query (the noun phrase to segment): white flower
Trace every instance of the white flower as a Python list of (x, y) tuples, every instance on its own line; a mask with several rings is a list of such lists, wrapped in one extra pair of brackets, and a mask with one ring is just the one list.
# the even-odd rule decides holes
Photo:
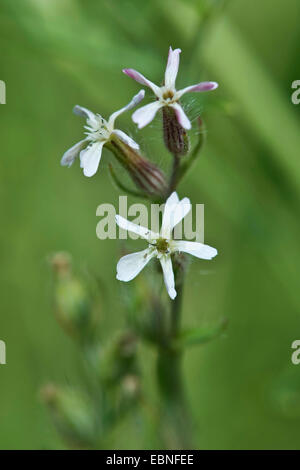
[(142, 128), (152, 121), (157, 111), (164, 106), (168, 106), (174, 109), (178, 121), (181, 126), (186, 129), (191, 129), (191, 123), (179, 103), (180, 98), (187, 92), (200, 92), (213, 90), (217, 88), (218, 84), (215, 82), (202, 82), (182, 89), (177, 91), (175, 87), (175, 83), (179, 66), (179, 55), (182, 51), (179, 49), (172, 50), (170, 46), (168, 60), (165, 72), (164, 86), (159, 87), (146, 78), (134, 69), (123, 69), (124, 73), (138, 82), (152, 89), (156, 97), (156, 101), (145, 106), (144, 106), (133, 113), (132, 118), (139, 128)]
[(172, 240), (172, 234), (173, 228), (187, 215), (191, 208), (191, 204), (189, 199), (185, 198), (180, 201), (176, 192), (173, 192), (166, 202), (163, 215), (162, 226), (160, 233), (156, 233), (144, 227), (137, 225), (118, 215), (116, 217), (117, 224), (123, 229), (136, 233), (148, 241), (149, 246), (145, 250), (127, 255), (121, 258), (117, 265), (117, 279), (121, 281), (127, 282), (135, 278), (152, 258), (157, 257), (160, 261), (163, 272), (164, 280), (169, 296), (173, 299), (176, 297), (175, 282), (171, 258), (171, 254), (175, 252), (186, 252), (198, 258), (210, 260), (217, 255), (217, 250), (207, 245), (197, 242)]
[(73, 110), (75, 114), (82, 116), (86, 118), (86, 126), (84, 126), (87, 131), (86, 133), (87, 137), (76, 144), (68, 150), (66, 151), (61, 160), (61, 165), (70, 167), (78, 155), (80, 155), (80, 165), (83, 169), (84, 176), (90, 177), (94, 175), (97, 171), (100, 161), (104, 144), (110, 140), (113, 134), (117, 136), (129, 146), (135, 149), (139, 149), (139, 145), (126, 134), (122, 131), (114, 128), (114, 124), (117, 117), (124, 112), (133, 108), (143, 99), (145, 94), (144, 90), (141, 90), (126, 106), (115, 112), (111, 115), (107, 121), (101, 116), (83, 107), (75, 106)]

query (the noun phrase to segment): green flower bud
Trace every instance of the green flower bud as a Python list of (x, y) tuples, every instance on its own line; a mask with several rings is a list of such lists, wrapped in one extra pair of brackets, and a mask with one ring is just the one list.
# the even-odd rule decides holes
[(85, 395), (69, 387), (62, 388), (52, 384), (48, 384), (41, 389), (41, 398), (48, 408), (51, 414), (54, 423), (58, 431), (62, 436), (71, 446), (80, 447), (92, 447), (96, 440), (96, 426), (95, 413), (91, 403)]
[(140, 378), (136, 375), (132, 374), (128, 374), (122, 379), (121, 384), (121, 406), (124, 408), (135, 404), (140, 399), (141, 395), (141, 385)]
[(91, 295), (86, 285), (76, 278), (72, 273), (70, 257), (67, 253), (57, 253), (52, 256), (51, 262), (54, 273), (54, 306), (56, 318), (63, 329), (67, 334), (82, 342), (86, 342), (92, 339), (97, 321), (97, 314), (95, 306), (92, 301)]
[(129, 374), (136, 374), (137, 372), (136, 354), (137, 350), (137, 338), (132, 332), (127, 332), (119, 335), (112, 340), (109, 341), (104, 347), (99, 350), (99, 374), (101, 381), (110, 386), (119, 385), (121, 379)]
[[(135, 279), (135, 282), (126, 286), (128, 295), (124, 297), (131, 326), (137, 334), (147, 341), (156, 344), (164, 344), (166, 340), (166, 310), (164, 305), (160, 296), (160, 291), (157, 287), (156, 278), (151, 274), (143, 272)], [(158, 275), (161, 276), (161, 268), (158, 262), (155, 266)]]

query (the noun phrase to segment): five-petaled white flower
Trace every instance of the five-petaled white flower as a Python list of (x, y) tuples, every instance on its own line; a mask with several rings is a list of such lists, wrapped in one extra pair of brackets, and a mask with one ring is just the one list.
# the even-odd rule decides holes
[(85, 117), (87, 125), (85, 126), (87, 137), (76, 144), (66, 151), (61, 160), (61, 165), (70, 167), (78, 155), (80, 155), (80, 165), (83, 169), (84, 176), (90, 177), (94, 175), (97, 171), (100, 161), (104, 144), (110, 140), (113, 135), (115, 135), (131, 147), (135, 149), (139, 149), (139, 145), (126, 134), (122, 131), (114, 128), (114, 124), (117, 117), (124, 112), (133, 108), (143, 99), (145, 94), (144, 90), (141, 90), (126, 106), (115, 112), (111, 115), (107, 121), (101, 116), (83, 107), (75, 106), (73, 110), (75, 114)]
[(189, 199), (185, 198), (180, 201), (176, 192), (173, 192), (166, 202), (163, 215), (161, 233), (156, 233), (146, 228), (131, 222), (119, 215), (116, 216), (116, 223), (123, 229), (136, 233), (148, 241), (149, 245), (145, 250), (126, 255), (120, 259), (117, 265), (117, 278), (118, 280), (127, 282), (135, 278), (152, 258), (157, 257), (160, 261), (163, 272), (164, 280), (169, 296), (173, 299), (176, 297), (175, 282), (171, 258), (171, 254), (175, 252), (186, 252), (198, 258), (210, 260), (217, 255), (217, 249), (198, 242), (186, 241), (179, 241), (172, 239), (172, 232), (174, 227), (187, 215), (191, 208), (191, 204)]
[(133, 113), (132, 118), (139, 128), (142, 128), (151, 122), (159, 109), (168, 106), (174, 109), (178, 121), (181, 126), (186, 129), (191, 129), (191, 123), (179, 103), (180, 98), (187, 92), (200, 92), (213, 90), (217, 88), (218, 84), (215, 82), (208, 81), (199, 83), (182, 89), (177, 91), (175, 87), (175, 83), (179, 66), (179, 55), (182, 51), (179, 49), (172, 50), (170, 46), (167, 65), (165, 73), (164, 85), (160, 87), (144, 77), (142, 74), (133, 69), (123, 69), (124, 73), (138, 82), (152, 89), (156, 97), (156, 101), (145, 106), (144, 106)]

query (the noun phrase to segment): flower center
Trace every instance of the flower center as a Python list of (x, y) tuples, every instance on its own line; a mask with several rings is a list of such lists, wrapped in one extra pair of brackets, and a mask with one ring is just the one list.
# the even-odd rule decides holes
[(158, 238), (156, 242), (156, 246), (157, 250), (161, 253), (168, 253), (169, 249), (169, 245), (167, 240), (162, 238)]
[(174, 94), (172, 90), (166, 90), (163, 94), (163, 99), (166, 100), (172, 100), (174, 98)]
[(100, 115), (96, 115), (95, 118), (96, 118), (96, 122), (88, 122), (88, 126), (84, 127), (88, 130), (87, 135), (92, 139), (90, 140), (96, 141), (105, 139), (109, 139), (111, 133), (108, 128), (108, 124), (106, 120), (103, 119)]

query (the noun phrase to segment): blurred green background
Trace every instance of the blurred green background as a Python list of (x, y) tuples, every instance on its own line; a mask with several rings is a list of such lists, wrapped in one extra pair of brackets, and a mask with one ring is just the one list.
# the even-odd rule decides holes
[[(299, 121), (300, 108), (291, 103), (291, 82), (300, 78), (299, 46), (300, 42), (300, 5), (298, 0), (235, 0), (224, 2), (216, 0), (113, 0), (0, 0), (0, 77), (7, 85), (7, 105), (0, 105), (1, 165), (1, 299), (0, 338), (7, 343), (7, 365), (0, 366), (0, 449), (35, 449), (59, 448), (63, 446), (39, 397), (38, 390), (48, 380), (67, 385), (80, 382), (80, 369), (77, 350), (71, 340), (62, 333), (52, 314), (51, 279), (46, 256), (57, 250), (71, 251), (77, 269), (87, 269), (101, 278), (112, 299), (103, 301), (102, 326), (106, 338), (125, 323), (120, 285), (115, 279), (115, 268), (119, 253), (118, 241), (99, 241), (96, 237), (96, 207), (104, 201), (118, 205), (118, 194), (109, 177), (107, 164), (113, 157), (106, 152), (99, 171), (92, 179), (84, 178), (77, 161), (70, 170), (59, 166), (60, 159), (65, 150), (81, 139), (83, 122), (70, 111), (78, 103), (106, 116), (124, 105), (141, 88), (120, 71), (125, 67), (134, 67), (155, 82), (161, 82), (169, 45), (182, 48), (180, 69), (177, 83), (179, 88), (204, 80), (218, 80), (220, 89), (210, 94), (193, 94), (184, 100), (194, 118), (200, 109), (207, 126), (207, 143), (193, 171), (179, 188), (179, 194), (205, 206), (205, 241), (219, 250), (219, 255), (213, 263), (193, 262), (188, 276), (182, 321), (187, 325), (214, 324), (225, 316), (229, 321), (226, 334), (207, 345), (188, 350), (184, 363), (185, 379), (197, 427), (197, 447), (206, 449), (277, 448), (300, 448), (300, 366), (291, 365), (291, 342), (300, 338), (299, 249), (300, 144)], [(143, 149), (167, 170), (170, 159), (163, 149), (159, 117), (151, 126), (137, 133), (128, 113), (119, 118), (118, 125), (139, 140)], [(151, 448), (151, 440), (140, 434), (140, 423), (134, 417), (121, 426), (110, 445), (116, 448)], [(154, 388), (154, 352), (144, 350), (146, 381)], [(119, 176), (127, 176), (119, 169)]]

